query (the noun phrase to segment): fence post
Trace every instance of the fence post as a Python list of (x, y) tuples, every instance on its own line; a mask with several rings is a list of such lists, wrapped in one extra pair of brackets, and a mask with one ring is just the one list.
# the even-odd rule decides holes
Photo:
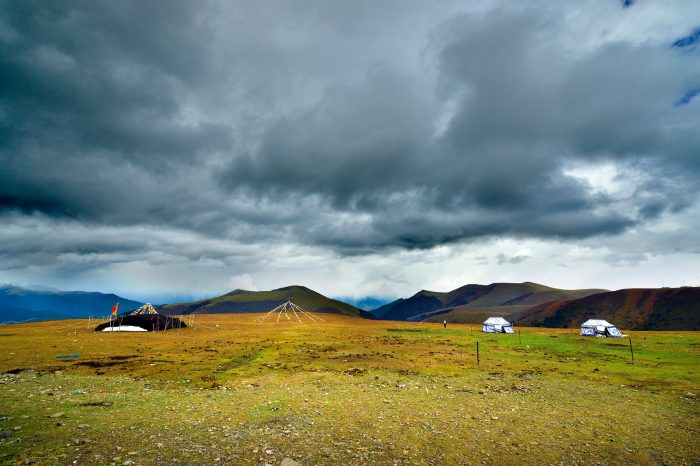
[(632, 344), (632, 340), (630, 336), (629, 338), (629, 345), (632, 361), (633, 365), (635, 363), (634, 356), (633, 348)]
[(479, 343), (477, 340), (476, 344), (477, 358), (477, 365), (481, 364), (480, 363), (479, 348)]

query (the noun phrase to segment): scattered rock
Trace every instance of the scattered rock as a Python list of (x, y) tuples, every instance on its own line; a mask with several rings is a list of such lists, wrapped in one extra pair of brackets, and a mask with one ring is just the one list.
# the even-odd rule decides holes
[(66, 414), (62, 412), (57, 412), (50, 415), (48, 416), (51, 418), (60, 418), (64, 416)]
[(286, 458), (281, 461), (280, 466), (301, 466), (301, 463), (299, 463), (290, 458)]

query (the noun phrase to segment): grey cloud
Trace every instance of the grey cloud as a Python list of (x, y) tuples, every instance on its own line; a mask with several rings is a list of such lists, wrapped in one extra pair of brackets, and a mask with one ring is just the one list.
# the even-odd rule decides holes
[(526, 255), (518, 255), (510, 257), (506, 256), (506, 255), (501, 253), (496, 256), (497, 261), (498, 265), (511, 264), (518, 264), (523, 262), (530, 258)]
[[(670, 139), (691, 142), (683, 127), (669, 131), (669, 126), (659, 125), (661, 113), (667, 113), (684, 80), (692, 76), (692, 64), (662, 48), (616, 43), (573, 58), (551, 41), (558, 32), (552, 18), (531, 14), (503, 14), (499, 12), (483, 18), (460, 14), (438, 29), (431, 44), (440, 68), (440, 89), (430, 98), (416, 93), (410, 77), (384, 71), (382, 75), (370, 74), (356, 87), (334, 88), (310, 111), (281, 119), (263, 135), (261, 147), (233, 161), (222, 179), (227, 189), (282, 199), (290, 193), (323, 196), (329, 209), (365, 220), (324, 223), (299, 234), (309, 240), (341, 248), (429, 247), (463, 239), (502, 234), (567, 238), (620, 233), (640, 221), (678, 204), (678, 191), (653, 190), (656, 199), (638, 205), (631, 201), (623, 211), (613, 211), (610, 199), (591, 193), (585, 183), (562, 174), (564, 163), (571, 160), (617, 160), (624, 164), (641, 157), (653, 169), (665, 171), (693, 165), (693, 159), (676, 150), (677, 164), (668, 167)], [(442, 99), (459, 102), (443, 136), (430, 131)], [(693, 197), (697, 187), (691, 176), (684, 176), (677, 182), (693, 188), (685, 201)], [(677, 117), (666, 118), (671, 125)]]
[(404, 188), (416, 164), (425, 164), (420, 158), (428, 149), (431, 110), (416, 83), (388, 68), (380, 67), (369, 72), (360, 86), (340, 86), (327, 89), (321, 101), (313, 108), (293, 118), (285, 118), (275, 122), (265, 135), (258, 150), (236, 159), (230, 169), (222, 175), (221, 182), (230, 189), (244, 188), (270, 196), (285, 195), (290, 191), (328, 196), (337, 208), (374, 208), (378, 198)]
[[(170, 257), (180, 254), (187, 260), (212, 260), (218, 255), (230, 256), (217, 244), (208, 251), (191, 244), (204, 239), (242, 244), (314, 244), (347, 255), (420, 248), (492, 237), (530, 237), (569, 240), (619, 234), (668, 213), (690, 208), (697, 202), (700, 167), (700, 112), (697, 99), (675, 108), (673, 104), (700, 80), (694, 57), (666, 45), (611, 40), (594, 47), (571, 50), (564, 15), (535, 1), (510, 12), (489, 7), (468, 13), (448, 2), (301, 2), (278, 2), (265, 9), (253, 3), (189, 2), (85, 2), (58, 4), (39, 2), (0, 2), (0, 212), (29, 218), (36, 213), (93, 228), (131, 228), (139, 237), (98, 241), (76, 233), (75, 242), (57, 242), (51, 251), (88, 256), (104, 251), (113, 258), (145, 257), (142, 242)], [(626, 199), (595, 191), (586, 181), (565, 173), (571, 163), (594, 164), (613, 161), (637, 191)], [(156, 230), (192, 233), (178, 246), (138, 229), (145, 225)], [(14, 252), (3, 256), (3, 266), (13, 267), (15, 254), (32, 254), (13, 241)], [(641, 170), (650, 175), (642, 179), (631, 175)], [(151, 254), (146, 260), (170, 260)]]

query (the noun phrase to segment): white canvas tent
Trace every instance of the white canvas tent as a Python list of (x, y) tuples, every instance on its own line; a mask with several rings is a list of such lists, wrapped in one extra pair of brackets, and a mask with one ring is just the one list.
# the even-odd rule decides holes
[(584, 336), (607, 337), (619, 338), (625, 336), (620, 331), (618, 327), (602, 319), (590, 319), (580, 325), (581, 331), (580, 335)]
[(484, 321), (483, 324), (482, 331), (486, 333), (506, 333), (513, 334), (515, 333), (512, 324), (506, 320), (502, 317), (491, 317)]
[(130, 325), (119, 325), (111, 327), (107, 326), (101, 331), (110, 332), (147, 332), (147, 329), (141, 327)]

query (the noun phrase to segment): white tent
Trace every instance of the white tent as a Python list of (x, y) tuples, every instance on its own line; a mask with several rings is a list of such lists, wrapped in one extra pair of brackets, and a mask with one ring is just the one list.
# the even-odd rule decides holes
[(515, 333), (512, 324), (510, 323), (502, 317), (491, 317), (484, 321), (483, 324), (482, 331), (486, 333), (507, 333), (511, 334)]
[(620, 331), (618, 327), (602, 319), (590, 319), (580, 325), (581, 331), (580, 335), (585, 336), (608, 337), (618, 338), (626, 336), (620, 333)]

